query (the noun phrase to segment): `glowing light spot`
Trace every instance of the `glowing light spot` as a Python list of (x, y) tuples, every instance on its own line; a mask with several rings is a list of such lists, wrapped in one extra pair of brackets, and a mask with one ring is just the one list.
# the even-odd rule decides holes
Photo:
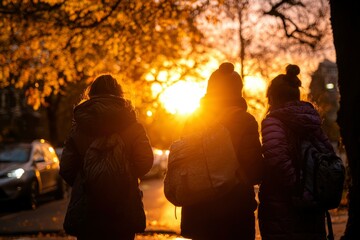
[(157, 83), (153, 83), (151, 86), (152, 95), (155, 97), (156, 96), (162, 92), (163, 90), (163, 86), (162, 88), (161, 84)]
[(55, 151), (53, 147), (49, 147), (48, 150), (52, 153), (56, 152)]
[(166, 81), (168, 77), (168, 72), (164, 71), (163, 71), (159, 72), (159, 73), (157, 77), (158, 80), (161, 81)]
[(243, 90), (247, 95), (256, 96), (260, 94), (264, 94), (266, 90), (266, 82), (262, 79), (258, 77), (250, 76), (246, 76), (244, 79), (244, 85)]
[(326, 86), (326, 88), (330, 90), (333, 89), (335, 88), (333, 87), (335, 87), (333, 83), (327, 83)]
[(153, 74), (152, 73), (148, 73), (145, 77), (146, 82), (147, 81), (151, 81), (155, 80), (155, 78)]
[(189, 114), (193, 112), (198, 108), (200, 104), (200, 100), (205, 93), (205, 89), (200, 84), (195, 82), (191, 82), (180, 81), (164, 90), (164, 91), (160, 96), (160, 100), (164, 106), (167, 111), (173, 114)]

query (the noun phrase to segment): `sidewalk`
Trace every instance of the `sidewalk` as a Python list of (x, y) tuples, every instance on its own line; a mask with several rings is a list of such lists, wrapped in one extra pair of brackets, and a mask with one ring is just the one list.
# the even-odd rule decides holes
[(334, 209), (336, 210), (331, 210), (330, 212), (332, 220), (333, 231), (334, 233), (334, 238), (335, 240), (339, 240), (343, 234), (345, 230), (348, 217), (347, 209)]
[[(333, 228), (335, 240), (339, 240), (343, 234), (345, 229), (348, 216), (347, 215), (347, 209), (338, 209), (330, 211), (332, 218)], [(31, 240), (35, 239), (44, 240), (76, 240), (76, 237), (64, 236), (60, 236), (55, 233), (51, 233), (43, 234), (39, 234), (30, 236), (4, 237), (0, 236), (0, 240)], [(184, 239), (179, 236), (166, 233), (157, 233), (150, 232), (136, 236), (135, 240), (179, 240)], [(256, 240), (261, 240), (259, 232), (257, 227)]]

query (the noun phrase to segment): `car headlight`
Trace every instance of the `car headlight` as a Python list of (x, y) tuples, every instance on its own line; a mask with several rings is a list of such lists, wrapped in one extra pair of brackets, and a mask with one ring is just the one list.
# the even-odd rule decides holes
[(21, 168), (20, 168), (13, 170), (7, 173), (7, 177), (12, 178), (17, 178), (17, 179), (21, 178), (21, 177), (25, 172), (25, 170)]

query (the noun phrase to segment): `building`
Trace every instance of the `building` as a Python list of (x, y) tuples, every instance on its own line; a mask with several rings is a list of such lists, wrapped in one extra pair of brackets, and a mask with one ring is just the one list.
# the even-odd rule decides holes
[(340, 138), (341, 140), (339, 127), (336, 121), (337, 119), (337, 113), (339, 109), (340, 105), (339, 106), (340, 95), (338, 85), (338, 72), (336, 63), (332, 62), (328, 60), (324, 60), (324, 61), (320, 63), (318, 69), (313, 73), (312, 78), (310, 85), (310, 89), (309, 98), (318, 108), (319, 112), (323, 119), (323, 129), (329, 138), (338, 154), (343, 160), (346, 165), (347, 159), (344, 147), (341, 143)]
[(338, 72), (336, 63), (332, 62), (328, 60), (324, 60), (324, 61), (320, 63), (318, 68), (312, 76), (312, 80), (310, 84), (310, 91), (309, 96), (311, 101), (315, 103), (320, 109), (322, 116), (328, 121), (335, 122), (337, 118), (337, 113), (339, 109), (339, 102), (340, 96), (338, 86)]

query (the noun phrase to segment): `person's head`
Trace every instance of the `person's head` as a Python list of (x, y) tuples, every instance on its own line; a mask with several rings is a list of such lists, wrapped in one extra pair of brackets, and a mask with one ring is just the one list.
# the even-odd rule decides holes
[(95, 78), (95, 79), (91, 84), (88, 89), (87, 94), (90, 99), (95, 96), (102, 95), (112, 95), (122, 97), (123, 95), (123, 91), (121, 86), (115, 78), (109, 74), (104, 74)]
[(296, 65), (289, 64), (286, 68), (286, 74), (281, 74), (275, 77), (271, 82), (269, 86), (267, 91), (267, 95), (268, 101), (270, 106), (278, 106), (286, 103), (292, 101), (296, 101), (300, 100), (300, 92), (299, 87), (301, 87), (301, 81), (297, 76), (300, 72), (300, 68)]
[(242, 92), (243, 84), (242, 80), (240, 76), (234, 69), (234, 65), (229, 62), (225, 62), (220, 65), (218, 69), (212, 73), (208, 81), (206, 96), (212, 98), (227, 100), (235, 100), (242, 97)]

